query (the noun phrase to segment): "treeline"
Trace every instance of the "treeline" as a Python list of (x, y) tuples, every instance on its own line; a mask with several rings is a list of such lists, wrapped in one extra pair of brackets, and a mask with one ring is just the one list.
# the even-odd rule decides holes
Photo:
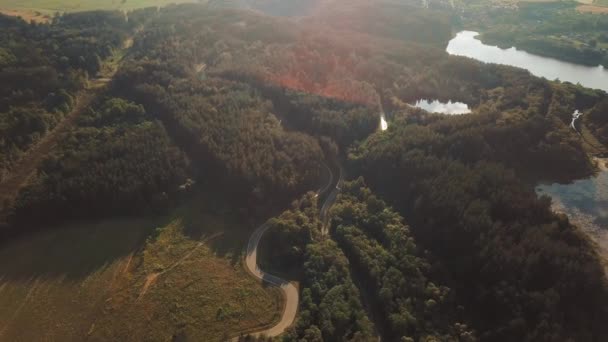
[[(219, 77), (247, 83), (261, 91), (262, 95), (272, 100), (278, 115), (295, 128), (310, 133), (330, 136), (344, 146), (361, 139), (378, 128), (382, 96), (402, 80), (411, 80), (425, 70), (423, 66), (445, 58), (443, 50), (436, 47), (450, 39), (450, 31), (446, 14), (422, 15), (423, 11), (417, 7), (397, 6), (378, 10), (361, 4), (353, 5), (356, 10), (353, 16), (363, 22), (371, 21), (364, 18), (373, 12), (381, 29), (378, 33), (371, 27), (360, 27), (361, 32), (346, 31), (347, 27), (331, 28), (332, 19), (323, 17), (323, 23), (304, 21), (297, 26), (279, 19), (226, 10), (216, 10), (190, 4), (163, 8), (159, 17), (151, 22), (134, 45), (133, 54), (138, 59), (149, 58), (170, 64), (173, 69), (192, 74), (199, 70), (205, 70), (199, 77)], [(385, 31), (399, 23), (399, 31), (408, 33), (396, 40), (381, 38)], [(420, 25), (433, 26), (436, 21), (443, 22), (432, 30), (417, 30)], [(413, 9), (421, 14), (415, 21), (408, 11)], [(342, 18), (345, 14), (336, 9), (332, 14)], [(442, 38), (431, 39), (424, 34), (436, 34)], [(357, 19), (340, 25), (356, 25)], [(397, 17), (409, 19), (398, 23)]]
[[(409, 43), (416, 43), (433, 46), (444, 49), (451, 37), (452, 25), (452, 17), (450, 12), (431, 8), (423, 8), (421, 2), (416, 0), (406, 0), (404, 1), (383, 1), (379, 4), (365, 1), (353, 1), (348, 4), (331, 3), (319, 14), (308, 19), (310, 24), (317, 25), (322, 24), (338, 30), (345, 30), (370, 35), (375, 39), (402, 41)], [(432, 7), (442, 8), (438, 1), (433, 1)]]
[(380, 120), (380, 109), (375, 105), (368, 105), (361, 103), (344, 101), (336, 98), (322, 96), (279, 86), (263, 82), (249, 75), (234, 73), (223, 73), (222, 77), (238, 80), (250, 84), (261, 92), (264, 97), (271, 100), (279, 118), (284, 121), (288, 126), (311, 135), (329, 137), (340, 147), (345, 150), (356, 141), (361, 141), (378, 129)]
[(76, 127), (45, 160), (30, 184), (21, 191), (16, 202), (12, 222), (15, 227), (35, 227), (41, 224), (48, 224), (67, 219), (84, 219), (114, 215), (129, 215), (145, 212), (161, 212), (168, 207), (175, 198), (180, 186), (186, 182), (188, 170), (188, 161), (182, 152), (174, 146), (162, 124), (149, 118), (141, 106), (119, 98), (106, 98), (82, 114)]
[(95, 75), (101, 69), (101, 61), (109, 56), (115, 48), (119, 47), (131, 29), (124, 14), (117, 12), (86, 12), (56, 16), (51, 24), (29, 24), (17, 18), (0, 15), (0, 105), (0, 181), (20, 155), (43, 136), (49, 130), (53, 128), (74, 105), (76, 93), (86, 86), (87, 78)]
[[(583, 340), (599, 340), (608, 335), (604, 322), (608, 316), (608, 294), (601, 265), (586, 237), (563, 217), (552, 214), (549, 198), (538, 199), (533, 190), (500, 164), (486, 162), (494, 153), (478, 134), (469, 135), (476, 119), (460, 119), (451, 118), (420, 125), (396, 123), (388, 131), (374, 135), (350, 154), (352, 165), (361, 172), (372, 187), (407, 217), (417, 243), (438, 257), (450, 275), (448, 284), (455, 292), (458, 302), (464, 303), (467, 314), (482, 340), (492, 341)], [(514, 138), (495, 135), (497, 141), (508, 146)], [(522, 150), (511, 149), (511, 155), (522, 156)], [(445, 141), (444, 148), (437, 148), (436, 142)]]
[(301, 292), (301, 299), (299, 315), (294, 327), (282, 337), (282, 341), (372, 341), (374, 336), (373, 327), (361, 303), (359, 291), (352, 281), (349, 269), (349, 262), (335, 242), (325, 239), (307, 246), (305, 255), (303, 288)]
[(306, 246), (313, 242), (320, 239), (321, 235), (322, 223), (319, 219), (318, 199), (313, 192), (308, 192), (299, 199), (292, 202), (290, 209), (285, 211), (278, 216), (270, 219), (268, 223), (269, 227), (263, 238), (260, 242), (259, 253), (260, 264), (266, 269), (270, 268), (295, 276), (303, 276), (297, 270), (295, 275), (292, 271), (293, 265), (304, 265)]
[(597, 137), (604, 145), (608, 145), (608, 98), (605, 98), (594, 107), (588, 114), (588, 118), (590, 123), (590, 127)]
[[(438, 64), (435, 68), (417, 78), (417, 85), (410, 81), (387, 93), (385, 107), (395, 121), (400, 123), (393, 129), (414, 131), (419, 138), (417, 145), (429, 151), (434, 150), (438, 155), (449, 156), (468, 163), (485, 160), (503, 163), (517, 172), (518, 176), (530, 182), (554, 180), (566, 181), (586, 176), (593, 172), (593, 164), (589, 161), (580, 136), (569, 127), (573, 112), (577, 109), (587, 113), (600, 104), (606, 97), (605, 93), (566, 83), (551, 83), (533, 76), (525, 71), (503, 66), (487, 65), (465, 58), (455, 57)], [(412, 99), (411, 94), (416, 94), (415, 98), (429, 98), (434, 92), (440, 100), (458, 99), (474, 106), (472, 114), (456, 116), (432, 115), (410, 106), (400, 99)], [(401, 144), (408, 144), (415, 141), (399, 133), (392, 136), (396, 139), (406, 138)], [(406, 126), (412, 124), (423, 126), (416, 129)], [(379, 135), (371, 139), (385, 139)]]
[(372, 301), (372, 306), (380, 319), (375, 322), (381, 326), (384, 339), (388, 341), (476, 341), (475, 333), (462, 321), (463, 310), (456, 305), (453, 295), (448, 287), (435, 283), (429, 279), (433, 267), (416, 244), (402, 218), (371, 192), (359, 177), (357, 181), (345, 183), (339, 196), (338, 201), (332, 210), (332, 232), (352, 264), (362, 289)]
[(269, 199), (276, 200), (284, 199), (315, 187), (319, 180), (323, 154), (317, 140), (303, 134), (284, 130), (273, 112), (272, 106), (247, 85), (218, 79), (203, 80), (190, 77), (181, 70), (165, 63), (141, 61), (128, 64), (116, 75), (112, 91), (118, 94), (124, 94), (145, 107), (155, 117), (163, 121), (169, 132), (197, 165), (201, 173), (198, 177), (221, 184), (236, 198), (258, 202)]
[(285, 119), (299, 130), (307, 132), (311, 134), (331, 137), (338, 145), (345, 149), (356, 141), (361, 141), (379, 128), (380, 111), (377, 107), (341, 101), (335, 99), (284, 89), (280, 90), (275, 87), (276, 93), (267, 95), (284, 115)]
[(284, 341), (371, 341), (374, 335), (373, 326), (361, 304), (359, 291), (352, 281), (348, 261), (336, 243), (322, 236), (317, 199), (314, 193), (309, 193), (293, 203), (290, 209), (284, 212), (278, 217), (268, 221), (270, 226), (262, 239), (259, 249), (266, 268), (271, 265), (272, 269), (287, 272), (291, 267), (301, 269), (298, 275), (302, 280), (299, 313), (296, 321), (280, 339)]

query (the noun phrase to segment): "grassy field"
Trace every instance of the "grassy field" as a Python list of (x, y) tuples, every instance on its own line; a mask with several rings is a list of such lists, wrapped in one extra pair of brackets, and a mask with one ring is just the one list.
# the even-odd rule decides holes
[(49, 13), (71, 11), (81, 11), (101, 9), (126, 10), (155, 6), (163, 6), (174, 3), (197, 2), (196, 0), (79, 0), (0, 0), (0, 8), (16, 10), (32, 10), (39, 11), (43, 13)]
[(579, 0), (577, 1), (582, 4), (577, 7), (577, 10), (580, 12), (589, 13), (604, 14), (608, 13), (608, 0)]
[(245, 272), (241, 263), (241, 254), (249, 229), (222, 213), (197, 200), (179, 209), (170, 217), (162, 219), (129, 219), (70, 225), (57, 230), (39, 233), (10, 243), (0, 248), (0, 341), (79, 341), (83, 340), (168, 341), (180, 337), (195, 341), (218, 341), (243, 331), (269, 324), (278, 319), (280, 308), (279, 294), (275, 289), (265, 288)]
[(577, 7), (578, 12), (590, 13), (603, 14), (607, 14), (608, 12), (608, 5), (581, 5)]
[(0, 0), (0, 12), (8, 15), (22, 17), (25, 21), (45, 22), (49, 21), (52, 15), (57, 12), (67, 12), (97, 10), (130, 10), (140, 8), (155, 6), (165, 6), (169, 4), (193, 2), (202, 2), (197, 0), (80, 0)]

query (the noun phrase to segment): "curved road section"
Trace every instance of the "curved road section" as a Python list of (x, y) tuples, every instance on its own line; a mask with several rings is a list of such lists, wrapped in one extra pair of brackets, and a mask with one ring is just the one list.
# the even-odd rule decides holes
[[(276, 337), (282, 333), (294, 322), (298, 308), (299, 300), (298, 290), (292, 283), (262, 271), (257, 264), (257, 249), (262, 236), (270, 226), (267, 222), (254, 231), (248, 242), (246, 260), (246, 268), (257, 278), (263, 281), (279, 287), (283, 291), (285, 298), (285, 303), (280, 321), (274, 326), (268, 329), (254, 333), (248, 334), (256, 337), (261, 336)], [(236, 337), (233, 341), (239, 340)]]
[[(299, 295), (298, 290), (294, 284), (288, 281), (267, 273), (260, 269), (257, 263), (257, 249), (262, 236), (270, 227), (268, 222), (255, 229), (248, 242), (245, 260), (246, 269), (254, 276), (263, 281), (280, 288), (284, 294), (285, 299), (285, 303), (280, 321), (271, 328), (253, 333), (249, 333), (248, 335), (256, 337), (262, 336), (275, 337), (283, 333), (295, 320), (299, 303)], [(327, 213), (329, 209), (334, 202), (339, 191), (342, 180), (342, 169), (334, 187), (321, 208), (320, 217), (323, 223), (323, 234), (327, 235)], [(327, 191), (332, 185), (335, 180), (335, 178), (330, 168), (325, 165), (329, 172), (329, 181), (326, 187), (319, 192), (321, 193)], [(231, 341), (238, 341), (238, 337), (234, 337)]]

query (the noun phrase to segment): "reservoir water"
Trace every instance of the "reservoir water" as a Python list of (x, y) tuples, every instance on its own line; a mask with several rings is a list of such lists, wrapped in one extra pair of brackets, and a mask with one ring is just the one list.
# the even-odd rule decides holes
[(547, 184), (536, 186), (536, 192), (540, 195), (547, 195), (551, 197), (553, 210), (567, 215), (571, 221), (584, 231), (598, 246), (601, 254), (608, 257), (608, 169), (604, 166), (600, 172), (595, 176), (587, 179), (577, 180), (570, 184)]
[(432, 101), (423, 99), (417, 101), (414, 105), (414, 107), (420, 108), (425, 110), (431, 113), (439, 113), (452, 115), (467, 114), (471, 112), (467, 104), (460, 102), (452, 102), (451, 100), (446, 103), (441, 102), (437, 100)]
[(603, 68), (602, 66), (592, 67), (561, 61), (528, 53), (520, 50), (514, 47), (507, 49), (502, 49), (498, 47), (487, 45), (475, 38), (479, 33), (472, 31), (461, 31), (449, 42), (446, 50), (449, 54), (469, 57), (484, 62), (508, 65), (526, 69), (534, 75), (552, 80), (558, 79), (562, 81), (567, 81), (575, 84), (578, 83), (586, 87), (608, 91), (608, 69)]

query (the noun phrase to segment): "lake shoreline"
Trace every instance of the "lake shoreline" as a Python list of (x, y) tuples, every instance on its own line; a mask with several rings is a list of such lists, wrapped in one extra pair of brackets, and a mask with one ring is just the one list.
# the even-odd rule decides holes
[(601, 66), (593, 67), (567, 62), (561, 61), (555, 58), (545, 57), (524, 51), (514, 47), (503, 49), (497, 46), (487, 45), (478, 39), (479, 32), (463, 30), (457, 33), (448, 43), (446, 50), (449, 55), (461, 56), (475, 59), (481, 62), (507, 65), (520, 68), (527, 70), (532, 74), (538, 77), (543, 77), (549, 80), (559, 80), (563, 82), (577, 83), (589, 88), (602, 90), (608, 93), (608, 70)]

